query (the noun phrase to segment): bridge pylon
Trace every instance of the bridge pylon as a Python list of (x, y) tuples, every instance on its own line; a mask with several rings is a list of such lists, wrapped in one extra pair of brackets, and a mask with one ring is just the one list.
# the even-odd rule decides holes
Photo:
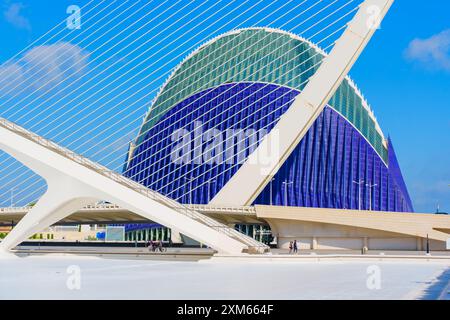
[(0, 148), (45, 179), (47, 183), (47, 190), (45, 194), (4, 240), (0, 245), (0, 250), (8, 251), (38, 232), (52, 225), (86, 206), (100, 200), (109, 201), (141, 216), (170, 228), (178, 230), (189, 237), (205, 244), (223, 254), (260, 253), (267, 251), (268, 247), (245, 235), (215, 220), (188, 208), (175, 201), (147, 188), (80, 155), (74, 153), (19, 126), (4, 119), (0, 119)]

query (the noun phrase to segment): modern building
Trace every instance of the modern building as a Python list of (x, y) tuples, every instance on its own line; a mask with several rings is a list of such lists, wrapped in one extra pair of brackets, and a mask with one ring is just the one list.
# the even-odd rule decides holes
[[(124, 175), (184, 204), (208, 204), (233, 177), (267, 134), (271, 131), (318, 68), (326, 53), (314, 44), (294, 34), (275, 29), (261, 28), (250, 28), (230, 32), (217, 37), (201, 46), (180, 63), (163, 86), (152, 104), (135, 141), (131, 143), (124, 170)], [(393, 212), (414, 212), (413, 206), (399, 166), (391, 139), (386, 137), (368, 103), (353, 81), (347, 76), (324, 110), (285, 162), (281, 163), (273, 179), (259, 194), (252, 205)], [(236, 229), (249, 229), (237, 224)]]
[[(210, 41), (194, 52), (179, 65), (164, 85), (150, 108), (140, 132), (130, 151), (125, 174), (149, 187), (184, 203), (207, 204), (236, 173), (242, 163), (261, 141), (263, 134), (248, 136), (254, 132), (270, 132), (277, 122), (306, 84), (310, 76), (314, 73), (325, 53), (313, 44), (290, 33), (269, 29), (245, 29), (225, 34)], [(280, 167), (273, 180), (256, 199), (255, 204), (385, 211), (412, 212), (413, 207), (399, 167), (391, 140), (386, 138), (367, 102), (351, 79), (347, 78), (317, 120), (289, 158)], [(211, 140), (204, 137), (213, 131), (222, 135), (222, 144), (215, 148), (223, 151), (223, 155), (212, 154), (211, 161), (205, 161), (205, 150), (210, 148)], [(181, 130), (190, 135), (192, 143), (179, 152), (181, 161), (173, 161), (173, 151), (181, 144), (179, 140), (174, 141), (174, 136)], [(241, 153), (227, 158), (229, 150), (241, 150)], [(202, 139), (197, 149), (195, 139)]]
[[(243, 162), (263, 138), (263, 134), (248, 136), (255, 131), (269, 133), (318, 67), (318, 62), (326, 55), (317, 46), (295, 35), (277, 30), (257, 28), (240, 30), (225, 34), (210, 41), (194, 52), (179, 65), (164, 85), (150, 108), (140, 132), (131, 149), (125, 170), (126, 175), (183, 203), (208, 204), (239, 169)], [(287, 161), (281, 165), (273, 180), (256, 199), (256, 204), (403, 212), (413, 212), (413, 207), (399, 167), (391, 140), (386, 138), (367, 102), (351, 79), (347, 78)], [(212, 155), (210, 161), (205, 161), (205, 150), (210, 148), (211, 141), (204, 136), (212, 131), (220, 136), (223, 143), (215, 148), (224, 150), (222, 155)], [(173, 151), (181, 144), (179, 140), (174, 141), (174, 137), (180, 129), (190, 135), (191, 145), (179, 151), (181, 161), (173, 161)], [(242, 151), (227, 158), (229, 150), (238, 148)], [(202, 139), (196, 151), (196, 139)]]

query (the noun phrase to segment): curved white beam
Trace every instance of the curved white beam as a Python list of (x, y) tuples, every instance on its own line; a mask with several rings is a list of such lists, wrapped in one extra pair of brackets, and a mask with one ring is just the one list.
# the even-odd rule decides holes
[[(160, 195), (156, 200), (147, 195), (128, 186), (124, 177), (125, 183), (121, 183), (108, 176), (115, 174), (97, 164), (96, 170), (73, 160), (69, 156), (70, 152), (3, 119), (0, 119), (0, 148), (42, 177), (47, 181), (48, 189), (46, 193), (20, 222), (0, 244), (0, 252), (10, 250), (37, 232), (72, 214), (82, 208), (99, 200), (105, 200), (165, 226), (180, 231), (189, 237), (207, 245), (222, 253), (239, 254), (246, 249), (250, 249), (249, 243), (256, 241), (243, 235), (237, 235), (230, 230), (222, 230), (225, 226), (215, 221), (211, 224), (211, 219), (195, 212), (182, 213), (178, 203)], [(130, 180), (129, 185), (135, 183)], [(80, 157), (71, 153), (71, 156)], [(204, 222), (209, 221), (209, 226)]]
[(277, 124), (256, 149), (238, 171), (212, 200), (210, 205), (250, 205), (267, 185), (307, 132), (338, 88), (353, 65), (371, 38), (391, 6), (394, 0), (365, 0), (341, 37), (336, 43), (332, 51), (323, 61), (320, 67), (290, 107), (280, 119)]
[(356, 210), (313, 208), (292, 207), (270, 206), (264, 206), (256, 205), (256, 214), (258, 218), (264, 219), (270, 223), (277, 223), (281, 222), (289, 224), (295, 222), (309, 222), (360, 228), (406, 235), (414, 237), (429, 238), (433, 240), (445, 242), (450, 236), (449, 234), (438, 230), (450, 230), (450, 216), (445, 215), (441, 215), (410, 213), (403, 213)]

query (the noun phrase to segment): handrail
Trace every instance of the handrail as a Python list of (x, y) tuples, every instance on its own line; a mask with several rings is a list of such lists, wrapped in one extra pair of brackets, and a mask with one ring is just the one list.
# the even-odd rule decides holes
[(91, 160), (68, 149), (63, 147), (52, 141), (35, 134), (16, 124), (3, 118), (0, 118), (0, 126), (22, 136), (23, 137), (34, 142), (63, 156), (110, 179), (146, 196), (149, 198), (165, 205), (190, 218), (195, 220), (219, 232), (226, 234), (239, 241), (247, 245), (249, 249), (253, 248), (263, 252), (267, 251), (269, 248), (268, 246), (248, 236), (247, 236), (232, 228), (200, 213), (180, 203), (144, 186), (143, 185), (109, 169), (106, 167)]

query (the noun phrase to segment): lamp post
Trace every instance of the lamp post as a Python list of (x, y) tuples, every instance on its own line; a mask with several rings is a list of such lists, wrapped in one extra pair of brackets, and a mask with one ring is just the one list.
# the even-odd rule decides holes
[(192, 183), (195, 179), (192, 177), (190, 178), (184, 178), (186, 181), (190, 183), (189, 186), (189, 204), (192, 205)]
[(207, 182), (208, 186), (208, 194), (207, 192), (208, 201), (207, 199), (208, 203), (211, 201), (211, 196), (210, 187), (211, 189), (210, 185), (213, 184), (217, 183), (216, 182), (216, 180), (210, 180)]
[(276, 178), (272, 178), (270, 182), (270, 204), (272, 207), (273, 203), (273, 182), (275, 179)]
[(373, 184), (373, 185), (369, 183), (365, 185), (368, 187), (369, 187), (369, 211), (372, 211), (372, 188), (376, 187), (377, 185), (378, 184)]
[(358, 210), (361, 211), (361, 186), (363, 185), (364, 181), (365, 180), (360, 180), (359, 182), (355, 181), (353, 181), (353, 183), (358, 185)]
[(285, 188), (285, 190), (283, 191), (285, 191), (284, 195), (285, 200), (284, 203), (285, 201), (285, 206), (288, 206), (288, 200), (287, 191), (287, 187), (288, 185), (292, 185), (294, 183), (291, 181), (284, 181), (283, 184)]
[(16, 188), (12, 188), (11, 190), (10, 201), (10, 207), (13, 207), (14, 199), (14, 193)]

